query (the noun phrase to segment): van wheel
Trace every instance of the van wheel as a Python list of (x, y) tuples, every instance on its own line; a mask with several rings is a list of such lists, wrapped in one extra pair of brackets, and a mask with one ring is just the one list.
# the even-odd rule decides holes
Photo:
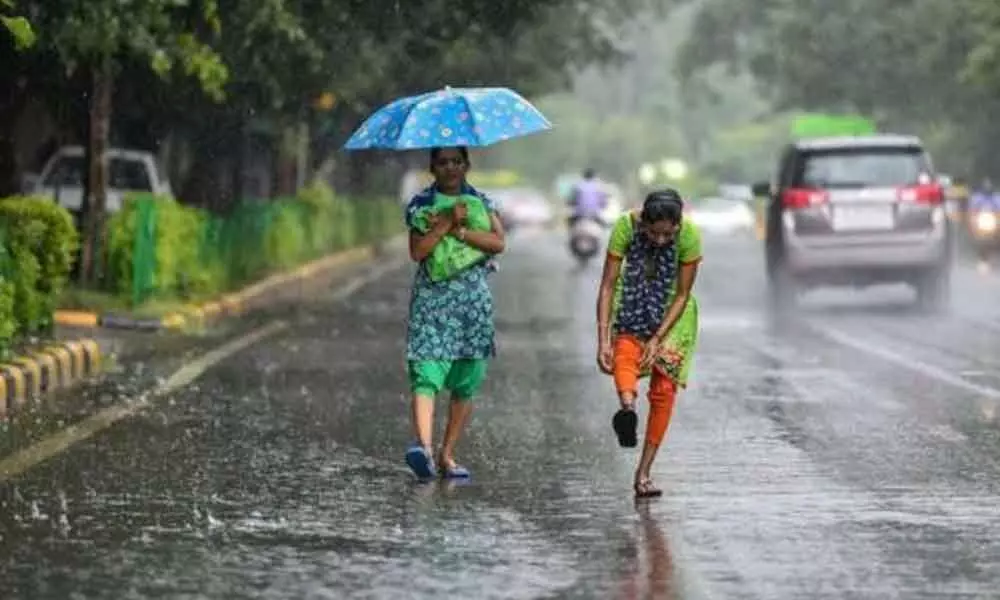
[(799, 291), (799, 287), (797, 283), (793, 278), (786, 270), (779, 266), (769, 273), (768, 280), (768, 293), (769, 307), (772, 311), (783, 312), (796, 308)]
[(917, 294), (917, 303), (920, 308), (932, 312), (945, 312), (950, 305), (951, 295), (951, 285), (950, 270), (945, 267), (938, 267), (920, 276), (914, 284)]

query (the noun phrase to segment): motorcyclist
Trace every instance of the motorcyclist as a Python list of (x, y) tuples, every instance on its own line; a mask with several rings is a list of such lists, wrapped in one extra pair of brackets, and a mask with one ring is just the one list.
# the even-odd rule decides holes
[(980, 185), (971, 196), (969, 202), (970, 211), (993, 211), (1000, 210), (1000, 197), (995, 190), (991, 178), (984, 178)]
[(609, 203), (609, 195), (603, 183), (596, 176), (594, 168), (587, 167), (583, 173), (583, 179), (575, 184), (569, 194), (570, 215), (567, 223), (571, 228), (579, 219), (595, 219), (600, 220)]
[[(995, 191), (991, 178), (984, 178), (980, 185), (969, 198), (968, 205), (968, 212), (969, 224), (973, 231), (974, 237), (978, 239), (977, 247), (981, 270), (989, 267), (989, 256), (996, 243), (996, 218), (1000, 213), (1000, 195)], [(991, 230), (983, 231), (975, 231), (982, 228), (979, 221), (981, 214), (988, 215), (987, 219), (991, 226)]]

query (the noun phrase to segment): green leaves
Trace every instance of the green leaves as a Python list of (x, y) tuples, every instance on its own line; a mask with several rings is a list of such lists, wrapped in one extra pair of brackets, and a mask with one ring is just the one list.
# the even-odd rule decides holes
[[(15, 48), (20, 51), (30, 48), (36, 43), (37, 37), (30, 23), (26, 18), (17, 16), (7, 16), (0, 14), (0, 22), (10, 35), (12, 36)], [(0, 0), (0, 8), (14, 10), (16, 6), (13, 0)]]
[(51, 28), (48, 40), (70, 70), (81, 64), (98, 63), (105, 57), (141, 57), (148, 60), (151, 68), (157, 75), (166, 78), (176, 71), (195, 78), (210, 97), (218, 101), (224, 99), (224, 87), (230, 74), (211, 45), (198, 37), (194, 31), (202, 31), (205, 36), (217, 35), (222, 27), (217, 0), (196, 1), (192, 0), (88, 0), (84, 2), (68, 2), (64, 0), (51, 0), (38, 5), (42, 17)]
[[(78, 244), (78, 236), (69, 213), (64, 207), (37, 198), (17, 197), (4, 199), (0, 204), (0, 222), (5, 226), (0, 261), (9, 260), (15, 268), (8, 268), (6, 282), (13, 286), (7, 290), (13, 293), (13, 322), (18, 332), (29, 333), (47, 329), (52, 326), (52, 315), (59, 297), (67, 281)], [(3, 330), (10, 327), (3, 325), (5, 269), (0, 264), (0, 347), (3, 346)]]
[[(722, 0), (703, 0), (681, 57), (681, 74), (687, 78), (713, 65), (724, 64), (738, 72), (751, 72), (775, 108), (860, 112), (879, 121), (882, 128), (916, 132), (937, 141), (933, 149), (947, 169), (971, 167), (948, 162), (957, 156), (968, 157), (969, 136), (978, 140), (972, 145), (980, 147), (977, 162), (984, 168), (1000, 165), (989, 148), (1000, 131), (984, 115), (994, 113), (1000, 88), (1000, 6), (993, 0), (840, 0), (835, 10), (824, 0), (745, 0), (736, 4)], [(964, 141), (950, 132), (966, 130)]]
[(206, 45), (199, 43), (191, 34), (182, 34), (176, 38), (176, 52), (186, 75), (196, 77), (202, 88), (210, 97), (219, 102), (225, 98), (224, 87), (229, 78), (229, 71), (219, 55)]
[(36, 41), (36, 36), (29, 21), (23, 17), (12, 17), (0, 16), (0, 21), (14, 39), (15, 47), (19, 50), (24, 50), (33, 46)]

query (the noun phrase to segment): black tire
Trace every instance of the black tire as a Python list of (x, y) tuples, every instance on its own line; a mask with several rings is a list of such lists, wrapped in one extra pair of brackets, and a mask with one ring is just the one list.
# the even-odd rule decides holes
[(919, 277), (913, 284), (916, 289), (918, 306), (924, 310), (937, 313), (944, 312), (949, 308), (951, 299), (951, 273), (948, 267), (937, 267)]
[(777, 266), (768, 273), (768, 301), (770, 310), (781, 313), (795, 309), (797, 305), (799, 287), (791, 275), (782, 266)]
[(580, 247), (584, 242), (578, 238), (572, 238), (570, 241), (571, 250), (574, 255), (584, 263), (594, 257), (599, 252), (599, 240), (594, 240), (584, 247)]

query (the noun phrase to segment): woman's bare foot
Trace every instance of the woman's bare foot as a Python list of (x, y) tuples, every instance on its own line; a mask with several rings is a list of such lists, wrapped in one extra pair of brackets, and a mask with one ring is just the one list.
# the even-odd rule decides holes
[(470, 476), (469, 470), (458, 464), (450, 453), (448, 454), (440, 454), (436, 462), (438, 472), (444, 477), (448, 479), (464, 479)]
[(662, 496), (662, 491), (654, 485), (651, 479), (647, 477), (643, 477), (641, 478), (637, 478), (634, 484), (635, 497), (640, 498), (650, 498)]

